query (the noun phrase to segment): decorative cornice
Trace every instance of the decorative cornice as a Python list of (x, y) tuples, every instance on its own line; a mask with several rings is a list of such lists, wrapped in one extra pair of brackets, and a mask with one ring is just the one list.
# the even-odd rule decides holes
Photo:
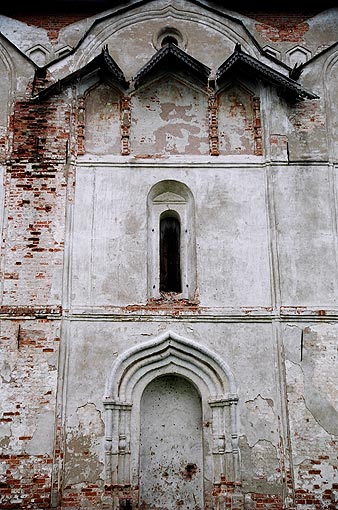
[(146, 82), (150, 76), (160, 70), (175, 71), (179, 68), (183, 69), (187, 73), (194, 76), (207, 85), (211, 69), (206, 66), (179, 48), (179, 47), (172, 43), (169, 43), (164, 46), (142, 67), (133, 80), (134, 87), (137, 88)]
[(111, 76), (115, 78), (121, 87), (125, 89), (127, 88), (129, 84), (126, 80), (122, 71), (115, 61), (109, 53), (107, 45), (103, 47), (103, 48), (100, 56), (103, 62), (102, 69), (104, 71)]
[(242, 51), (241, 46), (237, 44), (233, 53), (218, 69), (216, 75), (216, 83), (220, 87), (226, 78), (239, 70), (253, 74), (257, 77), (275, 86), (280, 89), (282, 94), (297, 99), (317, 99), (320, 97), (307, 90), (294, 80), (275, 70), (246, 53)]
[[(293, 79), (275, 70), (243, 51), (238, 43), (233, 53), (218, 69), (216, 75), (216, 89), (220, 89), (225, 80), (239, 71), (252, 74), (278, 88), (282, 95), (296, 99), (319, 99), (317, 95), (307, 90)], [(162, 71), (176, 72), (180, 70), (202, 83), (204, 86), (208, 86), (210, 77), (211, 69), (172, 43), (168, 43), (157, 52), (139, 71), (131, 82), (131, 86), (135, 89), (144, 84), (156, 74)], [(130, 84), (126, 80), (122, 71), (109, 53), (107, 46), (104, 46), (100, 54), (83, 67), (41, 90), (32, 98), (41, 100), (61, 92), (63, 88), (77, 80), (96, 72), (108, 78), (112, 78), (122, 90), (127, 90)]]
[(34, 99), (44, 99), (56, 93), (58, 93), (66, 86), (78, 80), (95, 72), (101, 73), (109, 78), (112, 78), (116, 83), (119, 86), (123, 89), (127, 89), (129, 84), (126, 80), (122, 71), (109, 53), (107, 46), (104, 46), (100, 54), (90, 61), (88, 64), (53, 84), (39, 91), (34, 97)]

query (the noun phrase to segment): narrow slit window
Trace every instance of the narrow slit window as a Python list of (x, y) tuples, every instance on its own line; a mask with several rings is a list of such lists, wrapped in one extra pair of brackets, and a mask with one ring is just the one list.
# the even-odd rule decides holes
[(160, 219), (160, 291), (165, 292), (173, 292), (182, 293), (181, 274), (180, 245), (181, 230), (180, 221), (176, 216), (166, 214), (165, 216), (162, 215)]

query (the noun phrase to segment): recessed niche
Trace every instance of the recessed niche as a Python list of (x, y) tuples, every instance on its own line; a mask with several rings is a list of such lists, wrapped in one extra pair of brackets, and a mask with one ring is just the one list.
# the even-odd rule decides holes
[(153, 42), (154, 46), (157, 50), (169, 43), (175, 44), (182, 49), (185, 49), (187, 44), (186, 38), (184, 36), (177, 28), (173, 27), (166, 26), (161, 29), (158, 33), (154, 35)]
[(296, 46), (288, 52), (287, 52), (286, 56), (290, 66), (293, 67), (296, 65), (299, 65), (304, 63), (308, 61), (311, 57), (311, 52), (305, 48), (301, 46)]
[(42, 66), (46, 64), (48, 53), (46, 49), (42, 46), (41, 45), (37, 45), (33, 47), (27, 52), (27, 53), (33, 62), (40, 66)]

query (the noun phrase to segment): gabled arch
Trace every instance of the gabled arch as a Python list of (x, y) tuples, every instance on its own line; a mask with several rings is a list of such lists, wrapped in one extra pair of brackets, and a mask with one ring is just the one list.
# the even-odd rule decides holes
[[(60, 93), (64, 88), (68, 87), (73, 83), (78, 83), (81, 95), (89, 88), (94, 86), (98, 82), (109, 80), (115, 84), (119, 88), (123, 91), (128, 87), (128, 83), (125, 78), (123, 72), (109, 53), (107, 45), (102, 48), (102, 49), (100, 54), (95, 57), (83, 67), (41, 90), (35, 96), (36, 99), (44, 99), (51, 96), (51, 95)], [(42, 68), (39, 71), (40, 75), (44, 73), (46, 69)]]
[(309, 99), (317, 99), (318, 96), (307, 90), (296, 81), (260, 61), (243, 51), (240, 44), (236, 44), (233, 54), (228, 58), (223, 63), (218, 69), (216, 73), (216, 79), (217, 87), (221, 88), (224, 82), (231, 77), (238, 76), (239, 72), (251, 77), (253, 76), (277, 88), (282, 95), (296, 100)]
[(166, 375), (173, 375), (185, 378), (195, 386), (201, 398), (204, 423), (212, 423), (212, 428), (205, 429), (203, 441), (203, 449), (206, 460), (208, 483), (220, 484), (221, 480), (226, 480), (230, 483), (238, 483), (240, 479), (240, 471), (237, 422), (237, 404), (238, 400), (234, 376), (229, 366), (220, 356), (205, 346), (193, 340), (185, 338), (171, 331), (167, 331), (158, 337), (130, 348), (120, 355), (113, 363), (107, 382), (104, 403), (106, 411), (106, 435), (105, 439), (106, 467), (106, 485), (114, 487), (118, 493), (119, 487), (130, 487), (131, 492), (137, 492), (139, 483), (139, 461), (140, 413), (141, 397), (147, 385), (157, 378)]
[(168, 331), (153, 340), (131, 348), (120, 355), (114, 363), (107, 385), (106, 391), (107, 395), (106, 399), (111, 399), (117, 402), (132, 402), (135, 386), (140, 383), (145, 374), (154, 368), (157, 370), (170, 364), (180, 367), (186, 367), (200, 380), (204, 382), (209, 393), (209, 400), (232, 398), (236, 392), (234, 377), (230, 369), (223, 359), (204, 346), (192, 340), (187, 339), (171, 331)]
[[(190, 0), (191, 8), (194, 4), (205, 9), (203, 18), (192, 8), (187, 9), (182, 6), (169, 4), (158, 9), (151, 0), (139, 3), (148, 4), (142, 11), (135, 9), (137, 2), (133, 2), (126, 6), (118, 6), (107, 15), (96, 19), (72, 51), (73, 54), (81, 47), (81, 52), (75, 65), (82, 66), (86, 61), (88, 55), (92, 54), (96, 54), (102, 44), (108, 43), (112, 35), (119, 34), (125, 27), (132, 27), (140, 21), (145, 21), (150, 20), (153, 22), (157, 18), (167, 23), (167, 19), (178, 21), (187, 19), (187, 15), (191, 23), (198, 23), (199, 27), (203, 25), (209, 28), (213, 28), (228, 39), (234, 44), (240, 42), (246, 50), (256, 54), (262, 53), (260, 45), (243, 21), (229, 14), (223, 10), (219, 10), (215, 9), (215, 4), (211, 7), (207, 1), (195, 0)], [(158, 45), (154, 44), (155, 49)]]
[(206, 66), (188, 54), (173, 43), (170, 42), (164, 45), (139, 71), (133, 79), (133, 84), (136, 89), (145, 84), (156, 75), (164, 70), (167, 74), (168, 71), (174, 74), (181, 72), (196, 80), (196, 79), (204, 85), (207, 86), (209, 76), (211, 71), (209, 67)]

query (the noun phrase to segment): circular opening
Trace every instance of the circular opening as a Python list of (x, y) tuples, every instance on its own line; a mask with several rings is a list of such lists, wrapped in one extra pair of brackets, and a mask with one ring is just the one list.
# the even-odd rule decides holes
[(159, 49), (170, 43), (175, 45), (185, 50), (187, 43), (186, 39), (183, 35), (177, 28), (170, 26), (165, 26), (158, 31), (153, 37), (153, 42), (155, 49)]
[(178, 39), (171, 35), (167, 35), (162, 39), (161, 44), (162, 47), (170, 43), (175, 45), (178, 46)]

